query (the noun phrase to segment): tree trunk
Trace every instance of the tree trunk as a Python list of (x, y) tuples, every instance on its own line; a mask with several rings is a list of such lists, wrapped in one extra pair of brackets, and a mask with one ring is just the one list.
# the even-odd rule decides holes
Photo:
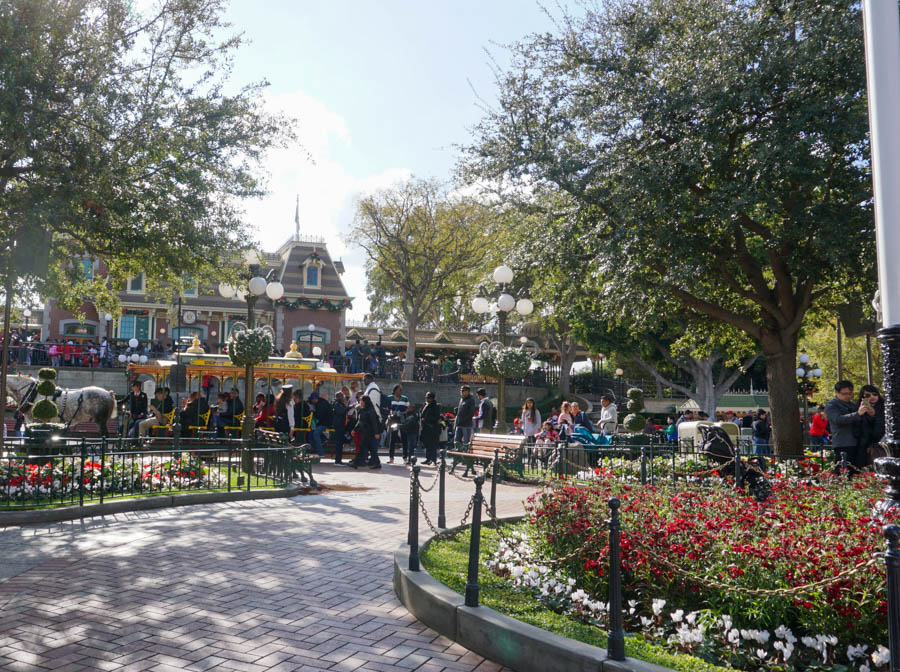
[(407, 381), (413, 381), (415, 378), (415, 364), (416, 338), (417, 320), (415, 315), (409, 315), (407, 322), (407, 352), (403, 367), (402, 380)]
[(565, 395), (570, 394), (570, 389), (571, 369), (577, 355), (577, 344), (573, 339), (567, 343), (563, 343), (560, 349), (560, 394)]
[(796, 375), (797, 335), (772, 332), (762, 338), (761, 343), (766, 360), (770, 413), (776, 455), (782, 456), (799, 455), (803, 454), (803, 444), (804, 432), (801, 424)]
[(714, 422), (717, 402), (722, 393), (716, 389), (713, 373), (713, 365), (718, 358), (711, 357), (705, 360), (694, 360), (694, 367), (693, 376), (695, 383), (695, 393), (691, 397), (698, 405), (700, 410), (708, 414), (710, 419)]

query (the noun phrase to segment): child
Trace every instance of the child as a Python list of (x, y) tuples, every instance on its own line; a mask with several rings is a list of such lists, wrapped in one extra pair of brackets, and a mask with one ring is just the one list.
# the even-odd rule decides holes
[(542, 425), (542, 430), (537, 437), (537, 443), (543, 445), (553, 445), (560, 439), (558, 434), (549, 420)]

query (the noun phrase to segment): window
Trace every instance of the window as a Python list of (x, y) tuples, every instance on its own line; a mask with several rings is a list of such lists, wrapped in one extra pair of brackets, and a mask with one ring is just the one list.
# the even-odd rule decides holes
[(188, 275), (184, 277), (184, 295), (193, 297), (197, 296), (198, 290), (198, 286), (196, 281), (190, 276)]
[(145, 290), (144, 287), (144, 278), (143, 274), (139, 274), (131, 277), (128, 282), (128, 293), (136, 293), (143, 294)]
[(123, 315), (120, 320), (118, 331), (118, 339), (125, 339), (136, 338), (143, 341), (149, 340), (151, 332), (151, 318), (147, 316)]
[[(310, 333), (307, 327), (298, 327), (293, 330), (293, 338), (301, 348), (303, 350), (308, 349), (310, 342)], [(327, 346), (330, 342), (331, 338), (331, 334), (330, 330), (322, 328), (312, 332), (312, 345)]]
[(316, 266), (310, 265), (306, 267), (306, 280), (305, 285), (308, 287), (319, 287), (319, 268)]
[(77, 262), (77, 266), (80, 273), (85, 281), (91, 281), (93, 278), (93, 265), (92, 261), (88, 259), (84, 259)]

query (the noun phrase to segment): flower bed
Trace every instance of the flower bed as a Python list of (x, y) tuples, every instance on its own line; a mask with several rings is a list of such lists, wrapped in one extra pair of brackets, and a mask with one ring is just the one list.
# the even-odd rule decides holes
[(869, 474), (848, 482), (824, 476), (818, 483), (776, 478), (771, 498), (764, 503), (723, 488), (670, 489), (666, 487), (636, 486), (612, 480), (576, 487), (565, 484), (547, 488), (529, 500), (530, 523), (524, 536), (508, 537), (490, 563), (491, 568), (553, 607), (591, 624), (605, 625), (606, 614), (608, 537), (605, 528), (608, 497), (618, 496), (622, 503), (622, 570), (628, 607), (626, 630), (716, 664), (744, 669), (815, 670), (874, 670), (885, 665), (886, 610), (883, 562), (874, 556), (883, 549), (880, 520), (871, 519), (871, 507), (880, 496), (879, 482)]
[(78, 498), (83, 483), (84, 498), (94, 498), (102, 493), (105, 497), (148, 494), (155, 492), (225, 488), (230, 478), (215, 468), (210, 468), (189, 454), (185, 453), (178, 457), (140, 456), (134, 455), (110, 456), (104, 465), (97, 461), (85, 460), (83, 477), (80, 458), (53, 458), (41, 464), (32, 464), (22, 460), (0, 460), (0, 505), (40, 505)]

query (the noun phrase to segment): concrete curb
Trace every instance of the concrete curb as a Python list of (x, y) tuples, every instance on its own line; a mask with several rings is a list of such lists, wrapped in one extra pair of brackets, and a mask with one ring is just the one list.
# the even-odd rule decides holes
[[(506, 616), (488, 607), (465, 607), (463, 597), (439, 582), (424, 569), (417, 572), (408, 570), (409, 547), (404, 544), (395, 551), (393, 584), (396, 596), (416, 618), (437, 632), (495, 663), (510, 667), (518, 672), (673, 672), (668, 668), (629, 658), (624, 661), (607, 660), (607, 650), (555, 634)], [(448, 528), (439, 535), (428, 535), (419, 546), (423, 549), (436, 538), (451, 535), (463, 527)], [(521, 519), (522, 515), (499, 518), (502, 523), (516, 522)]]
[(87, 504), (83, 506), (71, 506), (63, 508), (0, 512), (0, 528), (39, 523), (57, 522), (137, 511), (142, 511), (190, 505), (290, 497), (307, 492), (309, 486), (292, 485), (281, 489), (222, 492), (196, 493), (118, 500), (101, 504)]

